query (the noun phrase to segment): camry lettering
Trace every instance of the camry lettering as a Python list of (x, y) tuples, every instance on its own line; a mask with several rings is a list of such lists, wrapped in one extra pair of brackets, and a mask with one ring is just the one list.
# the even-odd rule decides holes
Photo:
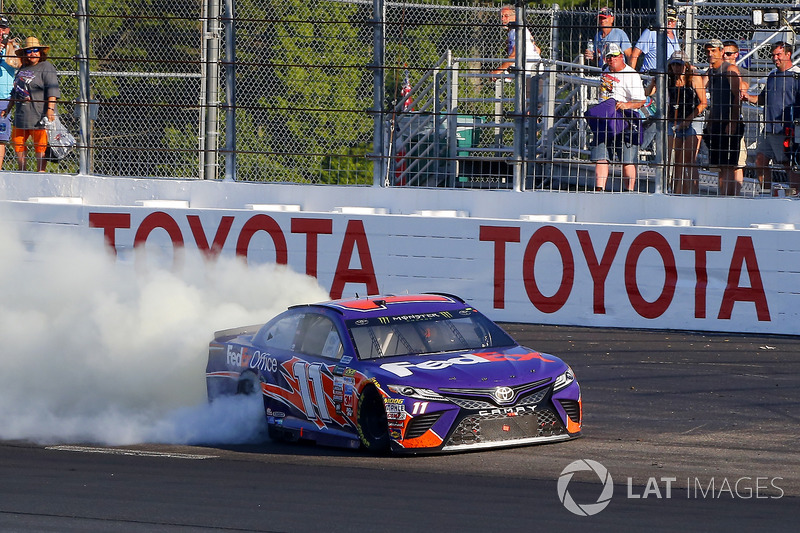
[(400, 377), (406, 377), (414, 374), (409, 368), (414, 368), (426, 370), (440, 370), (455, 365), (468, 365), (491, 362), (486, 359), (474, 354), (469, 354), (440, 361), (425, 361), (421, 363), (404, 362), (388, 363), (383, 364), (379, 367)]
[(535, 411), (536, 407), (535, 405), (531, 406), (521, 406), (506, 408), (496, 408), (484, 410), (481, 410), (477, 413), (481, 416), (489, 416), (502, 415), (512, 417), (528, 412), (529, 413)]

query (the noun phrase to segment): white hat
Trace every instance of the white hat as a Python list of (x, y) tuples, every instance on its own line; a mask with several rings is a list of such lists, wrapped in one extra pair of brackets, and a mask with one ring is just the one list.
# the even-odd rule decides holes
[(622, 50), (618, 44), (613, 42), (606, 45), (604, 56), (610, 55), (614, 56), (622, 54)]

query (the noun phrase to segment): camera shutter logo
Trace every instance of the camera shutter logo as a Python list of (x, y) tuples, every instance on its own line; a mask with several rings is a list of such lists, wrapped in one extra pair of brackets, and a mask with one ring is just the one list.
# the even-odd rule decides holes
[[(610, 502), (613, 495), (613, 481), (611, 476), (607, 469), (599, 462), (588, 459), (582, 459), (570, 463), (561, 473), (558, 480), (557, 487), (558, 495), (560, 500), (567, 510), (579, 516), (592, 516), (602, 511)], [(581, 471), (593, 471), (603, 483), (603, 489), (596, 503), (582, 504), (577, 504), (567, 490), (568, 485), (575, 473)]]

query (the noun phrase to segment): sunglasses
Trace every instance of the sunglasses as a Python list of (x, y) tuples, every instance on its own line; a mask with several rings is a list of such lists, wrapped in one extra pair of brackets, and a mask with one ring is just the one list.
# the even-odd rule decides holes
[(738, 52), (725, 52), (722, 54), (726, 57), (737, 56), (738, 54)]
[(29, 48), (31, 49), (26, 49), (25, 52), (26, 54), (39, 53), (41, 49), (37, 48)]
[(608, 54), (604, 57), (608, 58), (612, 58), (621, 56), (621, 54), (620, 53), (617, 53), (613, 54)]

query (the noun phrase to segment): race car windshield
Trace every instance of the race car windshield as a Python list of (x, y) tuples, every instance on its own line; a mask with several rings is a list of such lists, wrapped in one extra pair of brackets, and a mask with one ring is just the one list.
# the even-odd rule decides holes
[(361, 360), (398, 356), (423, 355), (454, 351), (475, 350), (512, 346), (516, 343), (498, 326), (476, 311), (470, 311), (462, 316), (455, 317), (450, 313), (434, 313), (353, 320), (348, 321), (348, 327)]

